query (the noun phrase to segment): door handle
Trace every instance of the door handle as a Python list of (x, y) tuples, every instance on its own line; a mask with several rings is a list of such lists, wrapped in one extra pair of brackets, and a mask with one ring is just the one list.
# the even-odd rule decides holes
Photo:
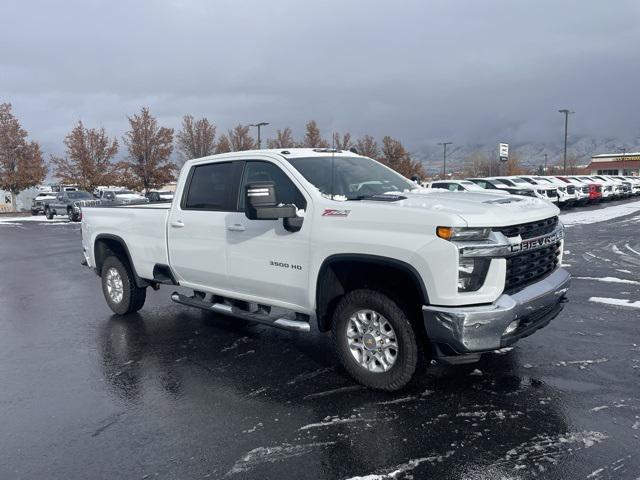
[(230, 231), (235, 231), (240, 232), (245, 231), (245, 226), (241, 224), (235, 224), (227, 226), (227, 229)]
[(171, 226), (175, 228), (182, 228), (186, 225), (180, 220), (176, 220), (172, 222), (171, 221)]

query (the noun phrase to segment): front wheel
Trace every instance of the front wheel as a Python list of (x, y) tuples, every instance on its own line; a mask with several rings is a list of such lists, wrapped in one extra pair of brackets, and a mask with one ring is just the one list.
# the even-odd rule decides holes
[(48, 208), (45, 208), (45, 217), (49, 220), (53, 219), (53, 214), (50, 208), (46, 207)]
[(109, 256), (105, 260), (102, 266), (101, 273), (101, 277), (103, 293), (108, 305), (115, 314), (124, 315), (136, 312), (142, 308), (146, 299), (146, 288), (141, 288), (137, 287), (134, 277), (128, 265), (124, 263), (116, 256)]
[(340, 300), (334, 314), (332, 326), (332, 334), (338, 355), (345, 369), (356, 381), (368, 387), (390, 391), (398, 390), (407, 384), (414, 375), (418, 361), (419, 347), (413, 326), (401, 308), (389, 297), (380, 292), (362, 289), (350, 292)]

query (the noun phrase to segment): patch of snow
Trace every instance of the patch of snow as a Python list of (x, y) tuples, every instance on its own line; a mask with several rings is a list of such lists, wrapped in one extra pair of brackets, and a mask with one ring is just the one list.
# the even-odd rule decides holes
[(612, 246), (612, 252), (616, 254), (623, 255), (627, 255), (627, 254), (623, 252), (614, 244)]
[(253, 469), (263, 463), (273, 463), (304, 455), (318, 448), (335, 444), (337, 442), (320, 442), (296, 445), (285, 444), (269, 447), (259, 447), (252, 450), (236, 462), (232, 468), (227, 472), (225, 476), (229, 476), (248, 471)]
[(349, 417), (345, 418), (333, 417), (327, 417), (321, 422), (309, 424), (299, 428), (300, 432), (301, 431), (317, 428), (322, 428), (331, 426), (339, 424), (343, 424), (361, 422), (375, 422), (375, 419), (370, 419), (354, 416)]
[(640, 211), (640, 201), (636, 201), (621, 205), (611, 206), (595, 210), (569, 213), (560, 215), (560, 219), (566, 227), (567, 226), (597, 223), (613, 219)]
[(616, 283), (627, 284), (640, 285), (640, 281), (631, 280), (618, 278), (614, 277), (573, 277), (573, 279), (580, 280), (586, 280), (603, 282), (610, 283)]
[(482, 371), (478, 369), (475, 369), (468, 375), (473, 376), (482, 376), (483, 374), (483, 372)]
[(235, 349), (242, 344), (249, 342), (250, 338), (245, 336), (240, 338), (236, 340), (230, 345), (229, 346), (222, 349), (221, 348), (221, 352), (224, 352), (229, 351)]
[(48, 220), (43, 216), (0, 216), (0, 224), (7, 222), (41, 222), (41, 224), (45, 224), (70, 223), (66, 217), (64, 218), (61, 217), (57, 219)]
[(323, 391), (307, 395), (307, 396), (303, 397), (304, 400), (328, 396), (339, 393), (350, 392), (364, 389), (364, 387), (360, 385), (354, 385), (350, 386), (342, 387), (326, 391)]
[(590, 297), (589, 301), (596, 303), (600, 303), (610, 305), (620, 306), (632, 308), (636, 308), (640, 309), (640, 301), (633, 301), (626, 299), (621, 299), (601, 297)]
[(503, 355), (506, 354), (510, 352), (515, 348), (513, 347), (506, 347), (496, 350), (493, 351), (494, 354), (499, 354)]
[(408, 397), (404, 397), (392, 400), (379, 402), (376, 404), (381, 405), (390, 405), (395, 404), (406, 403), (417, 399), (417, 397), (413, 396), (406, 396)]
[(294, 377), (294, 378), (287, 382), (288, 385), (292, 385), (301, 381), (309, 380), (323, 374), (334, 370), (334, 367), (325, 367), (327, 368), (322, 368), (309, 372), (305, 372)]
[(383, 473), (352, 477), (345, 480), (387, 480), (396, 479), (401, 475), (405, 475), (416, 468), (421, 464), (426, 462), (431, 463), (441, 462), (455, 453), (454, 451), (449, 451), (444, 455), (437, 455), (409, 460), (405, 463), (396, 466)]
[(616, 271), (623, 273), (631, 274), (632, 272), (628, 270), (624, 269), (616, 269)]
[(633, 253), (639, 256), (640, 256), (640, 252), (636, 251), (636, 250), (629, 246), (629, 244), (625, 244), (625, 248), (632, 252)]

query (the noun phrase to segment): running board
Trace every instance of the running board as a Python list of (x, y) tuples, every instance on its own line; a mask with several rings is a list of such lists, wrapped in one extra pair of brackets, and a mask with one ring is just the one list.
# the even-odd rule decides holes
[(249, 321), (255, 322), (290, 331), (303, 332), (310, 332), (310, 324), (307, 322), (282, 318), (275, 319), (264, 314), (254, 314), (230, 305), (219, 303), (212, 303), (201, 300), (197, 298), (191, 297), (174, 292), (170, 298), (175, 302), (188, 306), (223, 314), (229, 315)]

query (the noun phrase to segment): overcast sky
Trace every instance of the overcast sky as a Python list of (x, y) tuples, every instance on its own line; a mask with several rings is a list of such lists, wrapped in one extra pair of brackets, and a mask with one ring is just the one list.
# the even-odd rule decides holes
[(147, 105), (164, 126), (179, 127), (181, 115), (207, 116), (224, 130), (237, 124), (268, 121), (266, 136), (290, 125), (296, 137), (302, 136), (305, 120), (315, 118), (328, 138), (333, 130), (396, 136), (414, 150), (444, 139), (462, 143), (558, 141), (563, 120), (557, 110), (566, 107), (578, 112), (571, 118), (573, 133), (601, 137), (636, 137), (640, 135), (640, 1), (628, 0), (604, 1), (514, 0), (277, 1), (238, 0), (130, 1), (66, 0), (62, 1), (2, 0), (0, 7), (0, 101), (10, 101), (23, 124), (48, 153), (62, 153), (64, 136), (79, 118), (88, 126), (103, 126), (119, 136), (127, 128), (126, 117)]

